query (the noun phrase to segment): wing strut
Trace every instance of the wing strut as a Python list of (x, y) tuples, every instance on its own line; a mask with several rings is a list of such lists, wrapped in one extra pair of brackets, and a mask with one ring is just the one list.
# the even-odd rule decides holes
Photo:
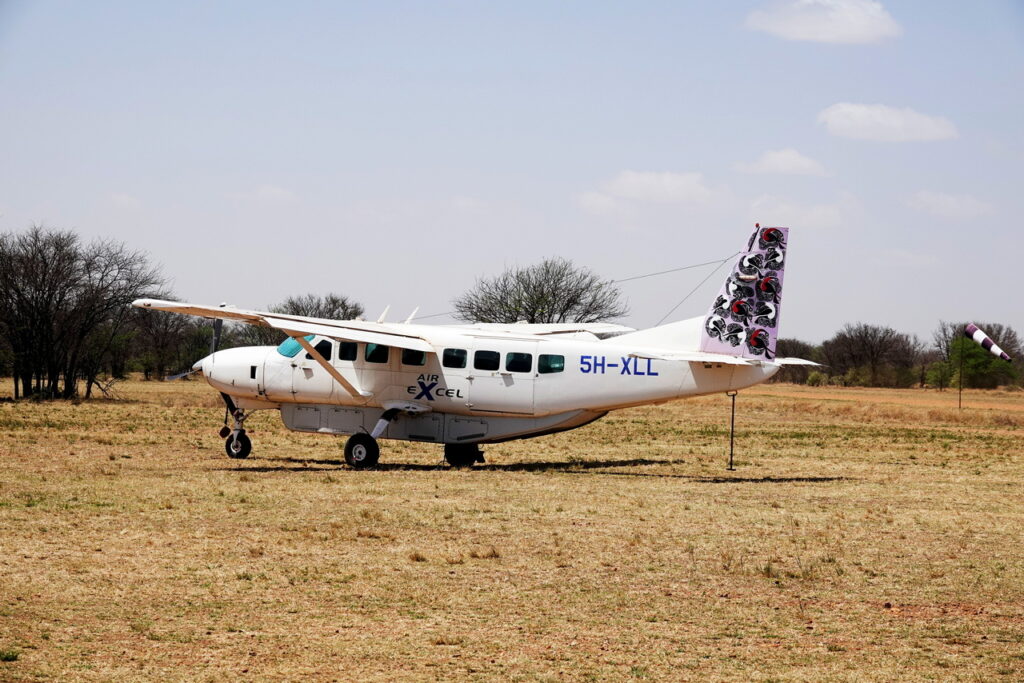
[(330, 374), (348, 393), (355, 398), (366, 398), (373, 394), (359, 390), (353, 385), (332, 365), (302, 336), (293, 336), (292, 338), (300, 344), (310, 356)]

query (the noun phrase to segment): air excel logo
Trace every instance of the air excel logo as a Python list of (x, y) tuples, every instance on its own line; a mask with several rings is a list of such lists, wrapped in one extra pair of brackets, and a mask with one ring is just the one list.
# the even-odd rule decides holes
[(450, 389), (440, 385), (440, 378), (438, 374), (430, 375), (422, 374), (418, 377), (416, 385), (407, 386), (407, 392), (412, 395), (414, 400), (425, 399), (429, 401), (434, 401), (437, 397), (454, 398), (464, 398), (461, 389)]

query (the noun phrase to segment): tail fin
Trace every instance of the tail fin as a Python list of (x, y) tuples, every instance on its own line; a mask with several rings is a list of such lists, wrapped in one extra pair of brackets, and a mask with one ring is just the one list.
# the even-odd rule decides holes
[(700, 351), (771, 360), (775, 358), (785, 261), (788, 244), (788, 227), (760, 227), (758, 223), (744, 251), (739, 257), (704, 321), (701, 337)]

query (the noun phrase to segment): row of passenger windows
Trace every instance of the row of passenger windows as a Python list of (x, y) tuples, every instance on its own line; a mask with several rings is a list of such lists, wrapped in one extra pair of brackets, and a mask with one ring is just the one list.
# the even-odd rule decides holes
[[(533, 370), (533, 353), (507, 352), (505, 356), (504, 371), (527, 373)], [(501, 353), (496, 351), (478, 350), (473, 353), (473, 369), (488, 371), (499, 371), (501, 367)], [(563, 355), (549, 354), (539, 354), (538, 359), (537, 372), (541, 374), (558, 373), (564, 371), (565, 359)], [(447, 368), (462, 369), (467, 367), (469, 353), (465, 349), (445, 348), (442, 353), (442, 365)], [(365, 346), (364, 357), (367, 363), (388, 364), (390, 347), (368, 342)], [(401, 349), (401, 364), (408, 366), (423, 366), (427, 363), (425, 352), (408, 349)], [(339, 342), (337, 359), (341, 361), (355, 361), (358, 354), (358, 344), (353, 342)], [(328, 361), (332, 361), (333, 343), (324, 338), (314, 346), (315, 350)], [(289, 342), (298, 347), (298, 343), (291, 339), (285, 341), (279, 349), (282, 354), (288, 356), (291, 349)], [(306, 353), (306, 359), (312, 359), (312, 354)]]
[[(496, 351), (478, 350), (473, 353), (473, 368), (478, 370), (491, 371), (497, 371), (501, 369), (501, 353)], [(504, 370), (510, 372), (531, 372), (533, 368), (533, 354), (516, 352), (505, 353), (505, 359)], [(538, 358), (537, 372), (541, 374), (546, 374), (562, 372), (565, 366), (564, 356), (552, 354), (540, 354)], [(444, 349), (442, 355), (442, 366), (449, 368), (463, 368), (467, 367), (468, 353), (463, 349)]]

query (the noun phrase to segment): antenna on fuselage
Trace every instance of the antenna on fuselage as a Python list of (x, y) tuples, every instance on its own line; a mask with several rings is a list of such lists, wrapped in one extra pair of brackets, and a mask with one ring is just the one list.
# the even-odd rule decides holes
[(385, 308), (376, 322), (379, 323), (383, 323), (388, 313), (390, 308), (390, 304), (388, 304)]
[(410, 314), (406, 320), (404, 321), (406, 325), (407, 324), (411, 323), (419, 309), (418, 305)]

